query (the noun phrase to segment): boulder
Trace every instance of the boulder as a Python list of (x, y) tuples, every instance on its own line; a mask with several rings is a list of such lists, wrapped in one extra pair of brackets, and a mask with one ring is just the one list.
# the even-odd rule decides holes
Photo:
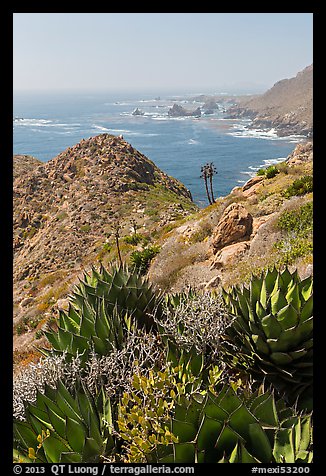
[(205, 284), (204, 288), (205, 290), (209, 290), (213, 288), (217, 288), (221, 283), (221, 277), (218, 275), (216, 275), (210, 280), (206, 283)]
[(231, 203), (225, 210), (216, 228), (213, 230), (211, 247), (214, 255), (222, 248), (233, 243), (240, 241), (244, 241), (249, 238), (252, 232), (253, 217), (246, 209), (243, 205), (236, 203)]
[(260, 176), (258, 175), (254, 177), (253, 177), (246, 182), (243, 186), (242, 189), (242, 191), (245, 191), (249, 189), (254, 185), (261, 182), (263, 179), (264, 181), (264, 176)]
[(25, 298), (20, 302), (20, 306), (23, 307), (24, 307), (33, 302), (34, 301), (33, 297), (27, 297)]
[(137, 116), (144, 116), (142, 115), (146, 114), (137, 107), (132, 113), (132, 115)]
[(252, 232), (250, 238), (253, 239), (260, 227), (266, 223), (268, 221), (277, 215), (277, 212), (274, 212), (268, 215), (265, 215), (253, 218)]
[(211, 269), (218, 269), (223, 268), (234, 263), (240, 259), (249, 250), (250, 246), (250, 241), (243, 241), (241, 242), (232, 244), (225, 247), (219, 251), (217, 253), (213, 259), (211, 266)]

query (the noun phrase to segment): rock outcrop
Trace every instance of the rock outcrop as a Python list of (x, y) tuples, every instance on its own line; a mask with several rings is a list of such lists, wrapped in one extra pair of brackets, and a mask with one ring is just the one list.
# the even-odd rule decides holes
[(137, 107), (132, 113), (133, 116), (143, 116), (145, 113)]
[(193, 111), (189, 111), (177, 104), (174, 104), (173, 107), (168, 110), (168, 115), (171, 117), (179, 117), (190, 116), (199, 117), (201, 116), (201, 112), (200, 107), (197, 108)]
[(239, 241), (244, 241), (250, 237), (252, 230), (253, 218), (243, 205), (236, 203), (231, 203), (225, 210), (217, 226), (212, 233), (212, 241), (211, 246), (214, 256), (220, 249)]
[(313, 144), (310, 140), (309, 142), (301, 143), (298, 144), (292, 153), (288, 156), (286, 161), (288, 165), (292, 166), (299, 165), (303, 163), (308, 162), (313, 160)]

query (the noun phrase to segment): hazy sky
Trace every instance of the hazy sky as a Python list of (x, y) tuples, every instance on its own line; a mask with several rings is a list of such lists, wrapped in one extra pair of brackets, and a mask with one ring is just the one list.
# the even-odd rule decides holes
[(171, 89), (198, 92), (216, 92), (233, 88), (254, 87), (265, 90), (281, 79), (292, 77), (313, 61), (313, 13), (308, 13), (13, 13), (14, 36), (13, 40), (14, 90), (52, 90), (56, 89), (97, 90), (123, 89), (134, 90), (152, 89), (156, 91)]

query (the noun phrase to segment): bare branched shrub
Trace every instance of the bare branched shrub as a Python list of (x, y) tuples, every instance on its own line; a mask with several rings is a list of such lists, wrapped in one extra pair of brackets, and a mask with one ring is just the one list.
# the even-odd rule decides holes
[(196, 349), (197, 353), (203, 353), (208, 356), (211, 362), (218, 362), (221, 346), (221, 337), (224, 333), (226, 328), (231, 324), (232, 320), (228, 314), (220, 294), (214, 294), (206, 292), (184, 300), (175, 308), (171, 309), (167, 306), (165, 313), (157, 322), (160, 327), (162, 335), (167, 337), (173, 341), (176, 345), (182, 347), (188, 352), (192, 346)]
[(59, 378), (69, 390), (73, 389), (79, 379), (84, 384), (94, 397), (98, 390), (103, 386), (108, 396), (115, 397), (121, 396), (123, 392), (128, 392), (131, 387), (131, 381), (134, 373), (141, 370), (145, 375), (149, 370), (162, 365), (163, 359), (163, 348), (158, 341), (158, 337), (150, 333), (145, 333), (138, 328), (129, 335), (124, 349), (112, 351), (108, 356), (100, 356), (94, 353), (86, 363), (86, 366), (82, 366), (81, 361), (78, 357), (67, 359), (65, 355), (61, 356), (51, 355), (42, 359), (36, 364), (32, 364), (21, 371), (13, 386), (13, 413), (15, 418), (24, 420), (24, 405), (22, 401), (35, 402), (37, 389), (43, 392), (46, 384), (54, 388)]
[(20, 372), (13, 384), (13, 416), (24, 421), (24, 406), (23, 401), (35, 403), (37, 390), (44, 391), (45, 385), (46, 384), (54, 388), (59, 379), (63, 381), (68, 388), (73, 387), (76, 383), (77, 379), (80, 375), (81, 367), (79, 358), (74, 358), (68, 362), (65, 355), (60, 356), (53, 355), (43, 358), (37, 363), (32, 363)]
[(43, 392), (46, 384), (55, 387), (59, 379), (63, 382), (68, 389), (73, 389), (79, 379), (87, 388), (94, 397), (102, 386), (107, 395), (113, 398), (118, 398), (124, 393), (132, 391), (132, 380), (134, 375), (141, 373), (146, 377), (150, 371), (166, 368), (166, 349), (161, 337), (166, 336), (179, 346), (187, 350), (194, 346), (198, 353), (204, 352), (212, 363), (217, 361), (221, 342), (220, 338), (231, 321), (223, 305), (221, 297), (207, 293), (191, 297), (172, 310), (167, 307), (165, 314), (160, 319), (158, 323), (163, 331), (161, 335), (147, 333), (140, 329), (136, 329), (130, 333), (125, 345), (122, 349), (112, 351), (109, 355), (101, 356), (93, 353), (84, 366), (79, 358), (69, 358), (65, 355), (61, 356), (51, 355), (40, 360), (37, 364), (32, 363), (21, 371), (14, 383), (13, 390), (14, 398), (13, 409), (14, 417), (24, 421), (24, 401), (35, 402), (36, 398), (36, 390)]
[(159, 342), (158, 337), (150, 333), (145, 333), (138, 329), (131, 333), (128, 338), (126, 344), (122, 349), (113, 351), (108, 356), (100, 356), (92, 354), (86, 365), (86, 370), (83, 379), (91, 393), (95, 395), (101, 386), (103, 386), (107, 395), (111, 397), (121, 396), (125, 392), (131, 391), (131, 382), (134, 374), (140, 371), (145, 374), (157, 366), (161, 367), (163, 360), (163, 349)]

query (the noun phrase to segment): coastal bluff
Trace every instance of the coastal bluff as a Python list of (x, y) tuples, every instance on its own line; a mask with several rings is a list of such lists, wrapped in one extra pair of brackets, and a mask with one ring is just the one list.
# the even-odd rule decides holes
[(294, 134), (304, 135), (311, 138), (313, 134), (313, 64), (298, 72), (295, 77), (278, 81), (267, 91), (264, 94), (255, 96), (247, 100), (243, 98), (227, 110), (226, 118), (230, 118), (247, 117), (253, 120), (251, 127), (256, 128), (275, 128), (276, 132), (281, 136), (286, 136)]

